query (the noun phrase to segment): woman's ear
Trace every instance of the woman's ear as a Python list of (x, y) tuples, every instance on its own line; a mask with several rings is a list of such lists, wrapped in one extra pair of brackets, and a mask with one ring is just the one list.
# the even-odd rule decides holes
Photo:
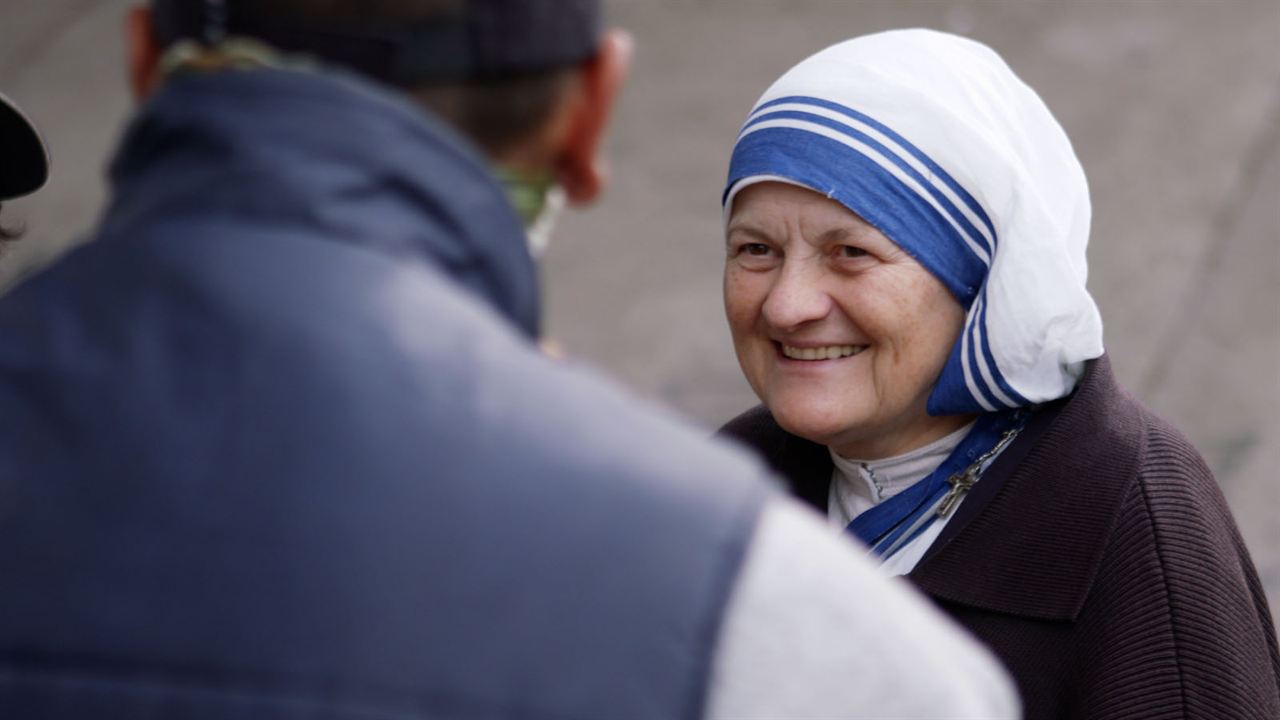
[(159, 82), (159, 63), (161, 55), (161, 49), (153, 31), (153, 15), (149, 5), (137, 5), (129, 9), (125, 21), (125, 34), (130, 88), (136, 101), (140, 101), (149, 96), (156, 88)]
[(588, 203), (597, 198), (607, 182), (608, 165), (603, 153), (603, 145), (610, 116), (629, 71), (633, 52), (633, 42), (629, 34), (619, 29), (606, 31), (596, 56), (581, 66), (572, 97), (566, 100), (571, 109), (555, 165), (556, 177), (571, 202), (578, 204)]

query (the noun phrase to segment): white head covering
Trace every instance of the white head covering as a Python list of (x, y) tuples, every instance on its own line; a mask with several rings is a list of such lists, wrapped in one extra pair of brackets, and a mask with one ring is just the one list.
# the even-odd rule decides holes
[(843, 42), (813, 55), (782, 76), (757, 102), (735, 144), (724, 201), (727, 218), (735, 194), (750, 184), (773, 180), (801, 185), (837, 200), (883, 232), (943, 282), (967, 311), (966, 325), (930, 397), (929, 412), (936, 415), (991, 411), (1053, 400), (1070, 394), (1082, 372), (1084, 361), (1103, 354), (1101, 318), (1086, 288), (1086, 251), (1091, 215), (1086, 178), (1065, 133), (1033, 90), (1020, 81), (997, 54), (980, 43), (940, 32), (916, 29), (885, 32)]

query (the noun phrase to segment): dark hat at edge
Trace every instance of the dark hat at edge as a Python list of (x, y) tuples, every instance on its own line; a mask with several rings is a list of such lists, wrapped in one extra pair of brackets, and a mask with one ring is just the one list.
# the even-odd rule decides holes
[(499, 79), (571, 66), (591, 57), (598, 48), (602, 26), (601, 0), (468, 0), (440, 5), (449, 9), (422, 20), (401, 22), (379, 17), (336, 23), (266, 14), (253, 0), (153, 0), (156, 34), (162, 47), (184, 39), (212, 45), (231, 35), (255, 38), (286, 52), (308, 53), (395, 86), (406, 87), (442, 81)]
[(0, 201), (11, 199), (31, 193), (43, 186), (48, 177), (49, 161), (46, 147), (33, 125), (11, 100), (0, 93)]

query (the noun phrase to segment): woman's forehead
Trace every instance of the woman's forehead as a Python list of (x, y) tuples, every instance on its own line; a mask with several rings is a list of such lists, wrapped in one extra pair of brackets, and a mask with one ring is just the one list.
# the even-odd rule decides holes
[(875, 230), (863, 218), (842, 204), (811, 189), (790, 183), (767, 181), (753, 184), (740, 190), (733, 199), (727, 229), (730, 233), (739, 229), (765, 230), (772, 226), (800, 222), (808, 229), (840, 228), (852, 232)]

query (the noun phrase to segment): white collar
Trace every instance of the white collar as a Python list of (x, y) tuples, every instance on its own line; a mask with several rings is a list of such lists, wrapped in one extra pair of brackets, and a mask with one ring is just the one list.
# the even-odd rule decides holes
[[(865, 460), (844, 458), (828, 447), (836, 472), (833, 479), (843, 486), (836, 491), (841, 495), (847, 491), (870, 505), (875, 505), (893, 496), (914, 484), (938, 467), (971, 430), (974, 423), (969, 424), (927, 445), (896, 456), (875, 460)], [(841, 496), (841, 505), (846, 504)]]

